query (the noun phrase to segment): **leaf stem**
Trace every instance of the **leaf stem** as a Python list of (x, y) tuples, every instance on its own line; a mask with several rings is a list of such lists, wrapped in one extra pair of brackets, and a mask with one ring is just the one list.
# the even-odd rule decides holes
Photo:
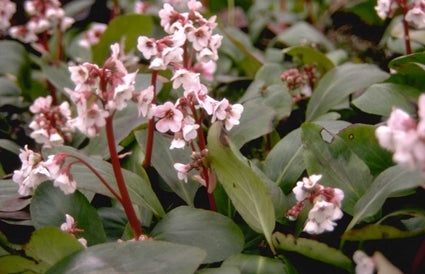
[(124, 179), (121, 169), (119, 158), (116, 148), (115, 144), (115, 140), (113, 128), (113, 114), (112, 114), (106, 118), (106, 132), (111, 161), (113, 168), (114, 173), (117, 181), (118, 188), (122, 198), (121, 203), (123, 206), (131, 227), (133, 231), (134, 237), (137, 240), (142, 234), (142, 230), (131, 201)]
[[(153, 117), (149, 120), (148, 129), (148, 133), (146, 146), (145, 153), (145, 157), (143, 162), (143, 166), (145, 169), (151, 166), (152, 153), (153, 149), (154, 134), (155, 122), (155, 118)], [(153, 72), (152, 70), (151, 80), (151, 84), (153, 87), (153, 96), (152, 103), (155, 103), (156, 99), (156, 82), (158, 74), (158, 71), (154, 70)]]

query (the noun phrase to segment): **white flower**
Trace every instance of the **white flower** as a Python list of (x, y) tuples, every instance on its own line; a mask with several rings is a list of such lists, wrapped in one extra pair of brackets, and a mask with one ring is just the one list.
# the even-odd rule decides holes
[(322, 233), (326, 231), (332, 231), (336, 225), (336, 223), (332, 221), (342, 218), (343, 214), (340, 208), (333, 203), (328, 202), (324, 200), (319, 200), (315, 202), (313, 207), (309, 212), (307, 221), (303, 230), (304, 231), (310, 234), (318, 234)]
[(107, 27), (107, 25), (102, 23), (92, 23), (89, 29), (82, 34), (84, 38), (79, 41), (79, 45), (85, 48), (89, 48), (93, 45), (95, 45), (99, 43), (101, 35), (103, 34)]
[(199, 51), (208, 46), (211, 35), (211, 30), (205, 25), (202, 26), (194, 29), (190, 32), (187, 34), (187, 38), (191, 43), (192, 41), (193, 48), (197, 51)]
[(171, 81), (173, 81), (173, 88), (176, 89), (183, 85), (183, 90), (189, 90), (193, 87), (195, 87), (199, 86), (200, 81), (199, 79), (199, 75), (200, 74), (191, 72), (185, 69), (180, 69), (176, 70), (172, 78), (171, 77)]
[(16, 4), (8, 0), (3, 0), (1, 1), (0, 2), (0, 33), (3, 32), (5, 32), (10, 26), (10, 20), (15, 12), (16, 12)]
[(65, 214), (66, 222), (61, 224), (60, 229), (65, 232), (72, 233), (73, 229), (74, 229), (76, 224), (74, 219), (71, 215), (67, 214)]
[(378, 15), (381, 19), (386, 19), (389, 13), (391, 8), (391, 4), (392, 0), (378, 0), (377, 2), (377, 6), (376, 4), (375, 9)]
[(373, 259), (365, 254), (363, 251), (359, 250), (356, 250), (353, 255), (353, 259), (356, 264), (355, 271), (356, 274), (373, 274), (375, 271), (375, 263)]
[(190, 164), (186, 164), (176, 163), (175, 162), (174, 167), (177, 171), (178, 172), (177, 175), (180, 180), (184, 180), (186, 183), (188, 180), (188, 176), (187, 178), (188, 173), (191, 169), (191, 168)]
[(234, 125), (239, 125), (240, 122), (239, 122), (241, 115), (243, 111), (243, 106), (240, 104), (233, 104), (228, 111), (225, 122), (225, 127), (228, 131), (232, 129)]
[(150, 85), (149, 87), (145, 89), (140, 92), (137, 98), (138, 102), (138, 108), (139, 116), (142, 115), (143, 117), (147, 117), (148, 119), (152, 118), (154, 111), (154, 106), (152, 103), (154, 96), (154, 89), (153, 85)]
[(292, 190), (294, 193), (297, 201), (301, 202), (310, 197), (311, 194), (315, 189), (317, 183), (322, 177), (322, 175), (319, 175), (313, 174), (308, 177), (304, 177), (302, 180), (297, 182), (296, 187)]
[(156, 40), (152, 38), (149, 38), (145, 36), (139, 36), (137, 42), (138, 40), (137, 49), (142, 53), (145, 58), (149, 60), (151, 57), (157, 55), (158, 51), (157, 52)]
[(173, 132), (178, 132), (181, 128), (181, 123), (183, 119), (183, 114), (175, 107), (173, 103), (169, 102), (167, 102), (162, 105), (157, 106), (155, 109), (155, 116), (159, 118), (161, 118), (156, 124), (156, 128), (159, 132), (164, 133), (168, 131), (169, 130)]
[(66, 194), (71, 194), (75, 192), (76, 188), (76, 183), (73, 179), (71, 175), (68, 173), (60, 173), (58, 177), (54, 180), (54, 186), (58, 187)]
[(423, 9), (419, 6), (415, 6), (408, 11), (405, 17), (405, 19), (409, 24), (415, 28), (424, 28), (425, 26), (425, 13)]

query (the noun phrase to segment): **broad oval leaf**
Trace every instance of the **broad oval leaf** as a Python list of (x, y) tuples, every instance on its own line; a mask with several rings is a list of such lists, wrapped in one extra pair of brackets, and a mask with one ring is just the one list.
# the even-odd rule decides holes
[(341, 236), (342, 240), (353, 241), (381, 240), (390, 239), (396, 239), (412, 237), (425, 233), (425, 228), (422, 227), (421, 229), (413, 231), (404, 231), (389, 225), (382, 225), (375, 224), (369, 225), (363, 227), (359, 229), (347, 231)]
[(396, 193), (404, 190), (411, 189), (423, 184), (423, 178), (421, 174), (418, 170), (409, 170), (398, 165), (389, 168), (380, 174), (374, 181), (365, 194), (357, 202), (354, 207), (354, 212), (352, 220), (347, 228), (347, 230), (351, 229), (354, 225), (368, 217), (371, 217), (379, 211), (387, 198)]
[(251, 228), (257, 232), (264, 234), (272, 249), (271, 240), (271, 234), (275, 225), (275, 214), (272, 200), (264, 183), (256, 173), (231, 150), (228, 138), (224, 135), (222, 122), (216, 122), (210, 128), (208, 135), (208, 148), (209, 152), (208, 159), (217, 175), (219, 181), (223, 186), (225, 190), (238, 212)]
[(65, 214), (68, 214), (72, 216), (77, 224), (77, 228), (84, 230), (83, 232), (76, 235), (78, 237), (84, 237), (87, 241), (87, 245), (92, 245), (102, 243), (106, 241), (106, 237), (101, 220), (95, 209), (90, 204), (84, 195), (77, 191), (72, 194), (65, 195), (58, 187), (54, 187), (51, 182), (47, 182), (40, 185), (36, 190), (30, 206), (30, 211), (33, 222), (35, 228), (40, 228), (50, 226), (60, 227), (62, 223), (66, 222)]
[(280, 140), (269, 153), (264, 163), (264, 167), (266, 175), (280, 186), (285, 193), (289, 193), (292, 189), (294, 185), (305, 169), (305, 166), (303, 156), (303, 149), (301, 139), (301, 129), (296, 129)]
[(45, 263), (49, 266), (51, 266), (68, 256), (84, 249), (84, 247), (79, 243), (75, 237), (65, 232), (62, 232), (59, 228), (53, 227), (47, 227), (36, 230), (32, 233), (30, 240), (24, 247), (26, 255), (33, 258), (38, 261)]
[(304, 158), (307, 170), (309, 174), (322, 174), (321, 185), (340, 188), (344, 191), (344, 198), (342, 202), (342, 209), (349, 214), (353, 215), (353, 209), (355, 204), (366, 191), (372, 181), (372, 177), (368, 166), (351, 150), (347, 144), (341, 137), (332, 134), (327, 130), (321, 126), (311, 123), (306, 123), (302, 125), (302, 139), (304, 147)]
[(280, 250), (296, 252), (310, 258), (330, 264), (337, 266), (351, 272), (353, 269), (353, 265), (350, 259), (346, 256), (339, 250), (331, 247), (323, 243), (314, 240), (303, 238), (296, 238), (292, 235), (288, 234), (286, 235), (276, 231), (273, 235), (273, 242), (276, 248), (276, 249)]
[(121, 39), (125, 39), (124, 44), (125, 48), (120, 50), (127, 52), (136, 49), (137, 42), (137, 38), (142, 35), (147, 36), (151, 36), (153, 22), (152, 17), (138, 14), (128, 14), (130, 15), (119, 16), (108, 24), (108, 27), (102, 35), (98, 44), (94, 45), (92, 48), (92, 54), (93, 62), (99, 65), (103, 64), (110, 54), (110, 45), (121, 41)]
[(368, 166), (372, 174), (376, 176), (389, 167), (394, 165), (392, 158), (392, 154), (380, 146), (375, 135), (376, 127), (372, 125), (358, 124), (354, 124), (344, 129), (338, 134), (347, 144)]
[[(156, 195), (150, 186), (149, 179), (145, 173), (143, 177), (124, 169), (122, 169), (123, 174), (132, 203), (147, 207), (157, 216), (162, 216), (166, 214)], [(90, 157), (78, 151), (71, 147), (64, 146), (53, 149), (46, 149), (42, 154), (47, 155), (59, 153), (65, 153), (76, 156), (84, 160), (96, 170), (118, 194), (118, 188), (111, 164), (107, 162), (97, 158)], [(87, 167), (81, 163), (73, 164), (71, 171), (74, 179), (77, 183), (78, 188), (105, 195), (113, 198), (113, 196), (108, 189), (104, 186), (96, 175)]]
[(203, 263), (211, 263), (221, 261), (232, 255), (242, 251), (244, 243), (244, 236), (238, 226), (230, 219), (220, 214), (208, 210), (198, 209), (186, 206), (180, 206), (167, 213), (159, 223), (154, 228), (150, 234), (155, 240), (161, 240), (193, 246), (201, 248), (207, 252), (207, 256)]
[(389, 116), (394, 107), (402, 109), (407, 112), (412, 114), (417, 113), (412, 103), (413, 100), (409, 100), (408, 96), (412, 98), (416, 102), (420, 92), (418, 89), (405, 85), (390, 83), (378, 83), (380, 84), (375, 84), (366, 89), (362, 95), (354, 100), (353, 99), (353, 104), (361, 110), (367, 113), (385, 116)]
[(244, 254), (237, 254), (232, 256), (223, 262), (222, 267), (235, 267), (240, 270), (240, 273), (258, 273), (277, 274), (281, 274), (290, 273), (286, 265), (279, 260), (271, 258), (258, 255)]
[(399, 69), (404, 65), (408, 63), (420, 63), (425, 64), (425, 53), (421, 52), (417, 53), (416, 53), (408, 55), (404, 55), (396, 58), (391, 61), (388, 65), (389, 68), (392, 69), (398, 70)]
[(331, 69), (335, 66), (331, 60), (324, 54), (317, 50), (311, 47), (301, 46), (295, 46), (283, 50), (283, 53), (291, 56), (297, 59), (302, 64), (312, 64), (316, 65), (316, 69), (323, 74)]
[(328, 72), (321, 78), (313, 92), (306, 111), (306, 121), (312, 121), (324, 114), (341, 103), (352, 93), (360, 89), (366, 88), (372, 84), (383, 81), (389, 77), (389, 74), (381, 70), (376, 66), (368, 64), (355, 64), (349, 63), (334, 68)]
[(203, 261), (206, 255), (205, 251), (196, 247), (182, 245), (173, 243), (158, 241), (139, 241), (137, 242), (109, 243), (92, 246), (72, 256), (68, 257), (55, 265), (46, 272), (48, 274), (58, 273), (69, 274), (92, 273), (107, 273), (111, 274), (116, 273), (166, 273), (181, 274), (194, 273), (195, 271)]
[[(191, 149), (187, 147), (183, 149), (176, 149), (170, 150), (171, 139), (167, 139), (158, 132), (154, 132), (154, 136), (152, 160), (152, 165), (158, 172), (161, 177), (173, 191), (189, 205), (193, 205), (194, 198), (197, 190), (200, 186), (200, 184), (191, 180), (186, 183), (183, 181), (178, 179), (177, 172), (173, 167), (175, 163), (186, 163), (190, 162)], [(142, 151), (145, 152), (147, 137), (147, 130), (134, 131), (134, 135)]]

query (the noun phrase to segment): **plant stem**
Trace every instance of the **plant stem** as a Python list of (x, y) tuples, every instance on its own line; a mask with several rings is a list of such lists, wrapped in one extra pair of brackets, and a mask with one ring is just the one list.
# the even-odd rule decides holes
[(99, 172), (95, 169), (87, 162), (81, 158), (75, 155), (67, 153), (60, 153), (66, 157), (70, 157), (75, 159), (79, 162), (83, 164), (92, 171), (95, 175), (102, 183), (113, 195), (121, 204), (122, 202), (122, 200), (118, 193), (113, 189), (112, 188), (105, 179), (101, 176)]
[(115, 144), (115, 140), (113, 128), (113, 114), (112, 114), (106, 118), (106, 132), (111, 161), (113, 168), (114, 173), (117, 181), (118, 188), (122, 198), (121, 203), (123, 206), (133, 232), (135, 239), (138, 239), (142, 234), (141, 226), (139, 222), (134, 209), (127, 189), (121, 169), (119, 158), (116, 148)]
[(406, 22), (406, 17), (408, 10), (406, 0), (402, 0), (399, 2), (402, 8), (403, 12), (403, 17), (402, 22), (403, 20), (404, 36), (405, 46), (406, 50), (406, 54), (408, 55), (412, 53), (411, 46), (409, 30), (409, 26), (407, 20)]
[[(143, 162), (143, 166), (145, 169), (151, 166), (152, 153), (153, 149), (154, 132), (155, 122), (154, 117), (153, 117), (149, 120), (148, 129), (148, 133), (146, 146), (145, 153), (145, 157)], [(156, 82), (158, 73), (159, 72), (155, 70), (153, 71), (152, 72), (151, 80), (151, 84), (153, 87), (153, 96), (152, 103), (155, 103), (156, 99)]]
[(228, 22), (229, 26), (234, 27), (235, 19), (235, 1), (233, 0), (228, 0)]
[(420, 266), (423, 261), (425, 257), (425, 237), (415, 256), (413, 261), (411, 273), (419, 273), (418, 271)]

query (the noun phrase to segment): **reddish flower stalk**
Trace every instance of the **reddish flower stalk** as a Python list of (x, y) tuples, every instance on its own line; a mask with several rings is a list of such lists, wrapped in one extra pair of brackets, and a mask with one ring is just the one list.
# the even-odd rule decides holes
[(412, 53), (411, 46), (409, 30), (409, 26), (407, 21), (406, 20), (406, 15), (408, 11), (406, 0), (399, 0), (399, 3), (402, 9), (403, 13), (403, 19), (404, 37), (406, 52), (407, 56), (408, 55)]
[[(149, 121), (148, 129), (148, 133), (146, 146), (145, 153), (145, 158), (143, 163), (143, 167), (146, 169), (147, 167), (151, 166), (151, 162), (153, 147), (154, 133), (155, 123), (155, 119), (153, 116)], [(156, 97), (156, 82), (158, 73), (159, 72), (155, 70), (153, 71), (152, 72), (151, 80), (151, 84), (153, 87), (153, 96), (152, 103), (155, 103)]]
[(135, 239), (138, 239), (142, 234), (141, 226), (139, 222), (134, 209), (126, 186), (122, 172), (118, 154), (116, 148), (115, 144), (115, 140), (113, 128), (113, 114), (106, 118), (106, 132), (111, 161), (113, 168), (114, 173), (116, 178), (119, 191), (121, 195), (121, 201), (133, 232)]

